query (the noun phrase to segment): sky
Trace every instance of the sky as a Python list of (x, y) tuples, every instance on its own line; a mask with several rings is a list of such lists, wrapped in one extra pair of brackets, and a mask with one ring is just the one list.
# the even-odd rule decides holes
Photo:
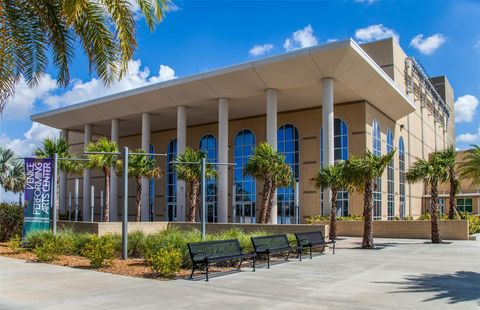
[(158, 25), (155, 32), (150, 32), (142, 19), (138, 18), (137, 36), (138, 48), (129, 66), (128, 73), (123, 80), (107, 89), (88, 69), (88, 63), (81, 50), (77, 50), (75, 59), (71, 66), (72, 83), (66, 88), (56, 87), (56, 71), (52, 67), (36, 89), (30, 89), (22, 80), (17, 87), (16, 94), (4, 111), (0, 126), (0, 146), (12, 148), (19, 156), (29, 156), (44, 138), (57, 136), (59, 131), (30, 121), (30, 115), (156, 82), (182, 77), (262, 57), (280, 54), (296, 49), (343, 39), (352, 38), (361, 43), (389, 37), (395, 37), (407, 54), (416, 58), (426, 69), (430, 76), (446, 75), (455, 91), (456, 136), (457, 148), (464, 149), (473, 143), (480, 145), (480, 29), (478, 25), (480, 17), (480, 1), (394, 1), (366, 0), (317, 1), (186, 1), (173, 1), (164, 21)]

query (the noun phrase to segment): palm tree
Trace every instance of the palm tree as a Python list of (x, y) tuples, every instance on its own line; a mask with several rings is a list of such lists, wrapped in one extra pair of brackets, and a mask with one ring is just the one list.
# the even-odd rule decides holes
[(0, 184), (6, 191), (10, 191), (16, 193), (20, 193), (24, 188), (26, 180), (24, 169), (22, 162), (17, 158), (12, 150), (0, 147)]
[[(74, 156), (69, 151), (69, 146), (67, 140), (61, 137), (56, 139), (45, 138), (42, 142), (42, 147), (35, 150), (35, 155), (41, 158), (53, 158), (55, 153), (57, 153), (59, 158), (58, 163), (59, 170), (69, 173), (80, 174), (83, 169), (82, 165), (78, 161), (68, 160), (68, 158), (72, 158)], [(59, 202), (60, 192), (59, 188), (60, 186), (60, 178), (57, 178), (57, 182), (56, 201), (56, 206), (59, 206)]]
[(288, 186), (291, 182), (291, 169), (285, 162), (285, 157), (269, 144), (264, 141), (253, 150), (253, 154), (249, 159), (245, 167), (245, 173), (259, 180), (263, 181), (263, 185), (261, 206), (260, 210), (259, 223), (268, 223), (270, 220), (272, 208), (276, 190), (278, 186)]
[(364, 218), (364, 228), (362, 244), (362, 248), (369, 249), (374, 248), (373, 237), (372, 209), (373, 207), (373, 192), (375, 188), (375, 184), (374, 179), (381, 177), (384, 171), (393, 158), (395, 150), (385, 155), (376, 156), (369, 150), (361, 156), (352, 156), (346, 163), (347, 167), (346, 168), (347, 178), (355, 188), (363, 189), (362, 191), (364, 195), (364, 210), (363, 214)]
[[(188, 192), (188, 198), (190, 207), (188, 217), (188, 221), (195, 222), (196, 213), (199, 208), (200, 202), (201, 162), (202, 158), (206, 158), (206, 154), (200, 151), (197, 151), (187, 147), (184, 153), (178, 155), (176, 161), (181, 163), (176, 165), (177, 178), (188, 182), (189, 187)], [(208, 179), (217, 178), (217, 172), (211, 164), (207, 164), (205, 174)]]
[(437, 151), (431, 155), (430, 160), (418, 159), (408, 171), (406, 174), (406, 180), (410, 183), (422, 182), (429, 185), (430, 189), (431, 203), (430, 211), (431, 217), (431, 239), (432, 243), (441, 243), (441, 237), (438, 225), (438, 183), (449, 181), (449, 172), (448, 168), (444, 163), (441, 155)]
[(110, 172), (112, 167), (116, 162), (117, 155), (111, 153), (119, 153), (119, 148), (116, 142), (111, 141), (104, 137), (95, 142), (90, 143), (86, 148), (87, 152), (100, 152), (103, 154), (88, 154), (88, 162), (86, 163), (86, 167), (96, 169), (104, 173), (105, 187), (105, 198), (103, 219), (108, 222), (110, 218)]
[(452, 146), (444, 150), (438, 152), (438, 155), (448, 170), (448, 182), (450, 183), (449, 202), (449, 219), (454, 219), (458, 213), (456, 207), (456, 195), (460, 189), (460, 183), (456, 175), (456, 149)]
[(463, 179), (469, 179), (473, 185), (480, 186), (480, 145), (471, 145), (472, 149), (467, 151), (464, 157), (464, 163), (460, 167), (460, 177)]
[(347, 165), (344, 161), (339, 161), (333, 165), (329, 165), (324, 167), (317, 171), (313, 178), (314, 185), (318, 188), (330, 188), (332, 194), (331, 199), (330, 231), (329, 236), (333, 239), (337, 237), (337, 221), (336, 217), (337, 209), (337, 194), (339, 190), (353, 190), (353, 187), (350, 183), (347, 177), (346, 169)]
[(132, 57), (137, 46), (135, 37), (136, 19), (135, 6), (139, 8), (149, 28), (153, 31), (156, 24), (162, 20), (168, 8), (169, 0), (140, 0), (130, 1), (120, 0), (50, 0), (46, 1), (28, 0), (12, 0), (8, 1), (0, 1), (0, 31), (2, 39), (0, 43), (0, 115), (4, 106), (13, 94), (17, 83), (22, 76), (29, 86), (35, 86), (44, 75), (49, 64), (49, 58), (51, 54), (53, 64), (57, 71), (57, 84), (65, 87), (70, 81), (70, 66), (74, 59), (76, 45), (78, 41), (89, 62), (90, 69), (95, 70), (98, 75), (107, 85), (126, 73), (128, 62)]
[[(156, 161), (143, 153), (146, 151), (142, 149), (138, 149), (132, 152), (136, 154), (130, 155), (128, 161), (128, 175), (135, 178), (136, 184), (136, 215), (135, 220), (140, 223), (141, 219), (141, 210), (142, 178), (145, 177), (149, 179), (158, 178), (161, 176), (161, 171), (159, 167), (155, 167)], [(118, 161), (117, 169), (119, 174), (121, 174), (122, 170), (123, 163), (120, 161)]]

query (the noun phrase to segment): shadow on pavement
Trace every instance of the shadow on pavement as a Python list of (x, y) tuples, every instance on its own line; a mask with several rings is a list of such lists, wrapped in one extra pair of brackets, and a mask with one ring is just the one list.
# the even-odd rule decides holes
[(409, 276), (405, 277), (405, 281), (399, 282), (376, 282), (379, 283), (385, 283), (403, 286), (400, 291), (395, 291), (390, 293), (414, 293), (429, 292), (434, 293), (434, 296), (422, 301), (427, 302), (442, 299), (446, 299), (449, 304), (452, 304), (469, 301), (477, 301), (480, 306), (480, 273), (467, 271), (459, 271), (452, 274), (426, 274), (415, 276)]

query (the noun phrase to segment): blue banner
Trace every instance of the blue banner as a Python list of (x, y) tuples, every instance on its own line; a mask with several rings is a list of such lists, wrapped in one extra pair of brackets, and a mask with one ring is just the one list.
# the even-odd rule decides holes
[(53, 189), (53, 160), (49, 158), (44, 159), (30, 158), (25, 158), (25, 166), (26, 182), (24, 198), (24, 203), (25, 207), (24, 214), (24, 221), (22, 233), (24, 239), (28, 233), (37, 230), (50, 230), (50, 216), (53, 204), (54, 197), (52, 197)]

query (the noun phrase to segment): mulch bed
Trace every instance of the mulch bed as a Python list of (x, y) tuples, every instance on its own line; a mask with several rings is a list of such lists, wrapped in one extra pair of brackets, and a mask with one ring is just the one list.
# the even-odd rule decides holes
[[(96, 269), (91, 267), (88, 259), (84, 257), (71, 255), (59, 255), (58, 259), (48, 264), (50, 264), (74, 268), (85, 269), (108, 273), (143, 278), (147, 278), (161, 280), (169, 280), (159, 276), (147, 265), (144, 259), (127, 259), (129, 260), (113, 259), (111, 266)], [(30, 262), (38, 262), (34, 253), (27, 251), (16, 253), (9, 248), (6, 243), (0, 243), (0, 256), (2, 256), (24, 260)], [(191, 269), (181, 269), (176, 275), (175, 279), (186, 278), (190, 275)], [(210, 268), (210, 273), (219, 272), (231, 271), (235, 268), (227, 267), (216, 267), (214, 266)], [(197, 276), (202, 274), (201, 270), (194, 273)], [(247, 262), (245, 266), (251, 266)]]

